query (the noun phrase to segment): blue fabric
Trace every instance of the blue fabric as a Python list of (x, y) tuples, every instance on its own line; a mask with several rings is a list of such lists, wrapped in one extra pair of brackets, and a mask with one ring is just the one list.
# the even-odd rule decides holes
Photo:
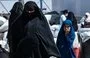
[[(57, 46), (61, 55), (61, 58), (75, 58), (74, 51), (73, 53), (72, 46), (73, 42), (75, 38), (75, 33), (73, 32), (75, 32), (72, 26), (72, 22), (69, 20), (65, 20), (63, 23), (63, 24), (59, 32), (57, 39)], [(68, 35), (66, 37), (64, 30), (64, 25), (69, 25), (70, 27), (70, 31)]]

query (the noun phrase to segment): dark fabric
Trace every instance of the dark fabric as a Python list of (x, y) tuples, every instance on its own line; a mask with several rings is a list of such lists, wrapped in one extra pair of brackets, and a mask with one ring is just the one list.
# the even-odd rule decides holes
[(60, 17), (59, 13), (56, 11), (52, 11), (45, 14), (46, 15), (51, 15), (51, 18), (49, 22), (51, 24), (49, 25), (60, 24), (60, 20), (59, 22)]
[(54, 14), (58, 15), (60, 14), (56, 11), (53, 11), (45, 13), (47, 15), (48, 14), (52, 14), (50, 15)]
[[(73, 42), (75, 38), (75, 35), (74, 30), (72, 26), (72, 22), (69, 20), (65, 20), (67, 21), (64, 21), (62, 26), (59, 32), (57, 39), (57, 43), (56, 43), (58, 48), (61, 55), (61, 58), (75, 58), (75, 57), (72, 46)], [(68, 35), (65, 35), (64, 28), (64, 26), (65, 24), (70, 26), (71, 27), (70, 31)]]
[(67, 18), (68, 19), (72, 21), (72, 24), (75, 31), (79, 30), (78, 29), (77, 21), (76, 17), (75, 17), (73, 12), (69, 12)]
[(5, 33), (0, 33), (0, 40), (3, 40), (4, 34)]
[[(30, 1), (26, 3), (24, 7), (24, 10), (21, 16), (13, 23), (12, 28), (12, 46), (13, 50), (11, 51), (13, 51), (10, 57), (11, 58), (49, 58), (49, 56), (54, 56), (59, 57), (59, 53), (57, 48), (54, 42), (53, 37), (48, 24), (46, 19), (41, 11), (38, 7), (35, 2)], [(35, 11), (35, 12), (31, 14), (26, 11), (28, 11), (30, 7), (34, 7)]]
[(59, 24), (60, 24), (59, 18), (60, 20), (60, 15), (54, 14), (52, 14), (50, 21), (49, 20), (50, 25)]
[(1, 44), (0, 46), (0, 58), (9, 58), (9, 54), (8, 53), (5, 49), (1, 47)]
[[(13, 54), (13, 51), (15, 51), (16, 48), (16, 46), (18, 44), (14, 43), (15, 41), (14, 41), (15, 39), (17, 39), (18, 36), (20, 36), (16, 34), (18, 32), (18, 29), (16, 27), (14, 28), (14, 27), (16, 24), (14, 24), (17, 19), (22, 14), (22, 11), (23, 11), (23, 6), (21, 2), (17, 2), (13, 6), (10, 12), (11, 12), (10, 17), (9, 17), (9, 29), (8, 29), (8, 35), (7, 35), (9, 46), (10, 47), (10, 55)], [(20, 26), (20, 23), (18, 24)], [(14, 29), (15, 31), (13, 31)], [(15, 32), (15, 34), (13, 34)], [(12, 38), (14, 38), (12, 39)], [(17, 31), (16, 31), (17, 30)], [(16, 34), (16, 35), (15, 35)], [(13, 39), (14, 39), (14, 40)], [(13, 44), (14, 43), (14, 44)], [(15, 47), (15, 48), (14, 48)]]
[(81, 54), (82, 58), (90, 58), (90, 38), (89, 40), (83, 43), (82, 44), (82, 56)]
[(54, 56), (59, 57), (59, 53), (55, 45), (54, 41), (52, 37), (54, 36), (47, 34), (47, 31), (48, 33), (51, 31), (48, 31), (44, 28), (43, 23), (45, 22), (43, 22), (38, 18), (36, 18), (34, 19), (28, 23), (26, 27), (27, 27), (27, 34), (24, 39), (21, 40), (18, 46), (18, 48), (15, 56), (22, 58), (30, 58), (28, 57), (35, 58), (49, 58), (50, 56)]
[(23, 6), (21, 2), (16, 2), (13, 6), (10, 12), (11, 14), (9, 20), (9, 25), (11, 25), (16, 18), (21, 15), (23, 10)]
[(85, 28), (90, 28), (90, 22), (85, 22), (84, 27)]
[[(22, 39), (25, 35), (24, 31), (25, 33), (24, 26), (24, 21), (21, 20), (22, 18), (24, 17), (20, 18), (22, 17), (18, 18), (17, 20), (17, 22), (16, 22), (11, 26), (10, 33), (8, 36), (10, 36), (8, 38), (10, 49), (10, 58), (14, 58), (12, 56), (15, 54), (17, 47), (18, 44), (21, 38)], [(20, 19), (19, 21), (18, 19), (19, 19)]]

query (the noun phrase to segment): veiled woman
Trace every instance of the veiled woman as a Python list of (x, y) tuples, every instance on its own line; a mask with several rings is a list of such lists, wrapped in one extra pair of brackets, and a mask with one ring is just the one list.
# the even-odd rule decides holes
[(10, 12), (10, 16), (8, 22), (9, 20), (9, 27), (7, 36), (9, 45), (10, 50), (10, 54), (11, 56), (16, 49), (16, 45), (14, 44), (13, 43), (14, 40), (12, 38), (12, 34), (13, 36), (12, 32), (12, 28), (13, 24), (16, 20), (22, 13), (23, 9), (23, 6), (21, 2), (15, 2), (15, 3), (12, 8)]
[(77, 20), (73, 12), (69, 12), (67, 18), (68, 20), (69, 18), (72, 22), (73, 27), (76, 32), (78, 29)]
[(14, 22), (12, 21), (16, 21), (14, 20), (19, 17), (22, 13), (23, 9), (23, 6), (21, 2), (15, 2), (15, 3), (10, 11), (10, 12), (9, 25), (10, 25)]
[(12, 27), (13, 29), (13, 39), (15, 39), (15, 42), (13, 43), (17, 44), (16, 51), (13, 55), (13, 58), (48, 58), (52, 56), (55, 57), (59, 58), (59, 52), (54, 42), (53, 37), (48, 24), (46, 19), (42, 12), (39, 8), (36, 3), (32, 1), (28, 1), (24, 6), (24, 9), (22, 14), (13, 25)]
[(57, 46), (61, 55), (61, 58), (75, 58), (75, 57), (72, 47), (73, 42), (75, 38), (75, 34), (72, 24), (73, 23), (69, 20), (65, 20), (63, 23), (63, 24), (58, 35), (57, 40)]

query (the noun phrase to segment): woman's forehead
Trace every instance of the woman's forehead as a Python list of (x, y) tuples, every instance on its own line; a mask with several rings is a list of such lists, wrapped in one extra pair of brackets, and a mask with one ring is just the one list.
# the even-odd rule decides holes
[(70, 27), (71, 26), (67, 24), (63, 25), (66, 27)]

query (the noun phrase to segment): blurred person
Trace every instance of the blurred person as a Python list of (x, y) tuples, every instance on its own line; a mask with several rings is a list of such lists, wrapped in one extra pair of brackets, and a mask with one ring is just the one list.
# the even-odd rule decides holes
[(87, 13), (86, 11), (85, 16), (84, 15), (80, 21), (82, 29), (83, 28), (86, 26), (84, 26), (86, 22), (90, 22), (90, 13), (88, 11)]
[(64, 24), (63, 23), (63, 20), (64, 22), (67, 18), (68, 14), (68, 10), (64, 10), (63, 9), (62, 14), (60, 18), (60, 25)]
[(16, 20), (22, 13), (23, 9), (23, 6), (21, 2), (15, 2), (15, 3), (10, 11), (10, 13), (11, 13), (8, 21), (9, 23), (7, 24), (9, 24), (8, 28), (9, 26), (8, 32), (7, 39), (8, 37), (8, 42), (10, 50), (10, 54), (11, 56), (16, 48), (13, 47), (15, 46), (16, 47), (14, 44), (13, 46), (12, 40), (13, 36), (12, 38), (12, 26), (13, 24)]
[(36, 3), (32, 1), (28, 1), (24, 6), (24, 9), (22, 15), (13, 23), (12, 28), (12, 42), (14, 50), (11, 56), (11, 58), (48, 58), (50, 57), (59, 58), (59, 52), (54, 42), (54, 40), (51, 32), (47, 21), (41, 10), (39, 8)]
[(0, 26), (4, 24), (6, 20), (3, 16), (0, 16)]
[(87, 18), (85, 20), (85, 25), (84, 23), (85, 27), (86, 28), (90, 28), (90, 12), (87, 16)]
[(77, 22), (77, 20), (73, 12), (69, 12), (67, 18), (68, 19), (72, 21), (72, 24), (75, 31), (79, 30), (78, 29)]
[[(0, 43), (1, 43), (1, 45), (4, 49), (7, 42), (7, 37), (6, 36), (7, 35), (7, 30), (8, 30), (8, 20), (2, 16), (0, 16)], [(4, 41), (5, 39), (6, 41)], [(3, 43), (3, 42), (5, 42)], [(4, 43), (5, 43), (5, 44)]]
[(75, 32), (73, 28), (72, 23), (70, 20), (65, 20), (62, 25), (57, 38), (57, 43), (56, 43), (58, 48), (61, 55), (61, 58), (75, 58), (75, 55), (73, 49), (73, 42), (75, 38)]
[(69, 12), (67, 18), (68, 19), (72, 21), (72, 25), (75, 31), (75, 38), (73, 44), (73, 48), (76, 58), (79, 58), (80, 56), (80, 44), (78, 38), (77, 32), (78, 30), (77, 21), (75, 16), (73, 12)]
[(3, 48), (2, 47), (0, 44), (0, 58), (10, 58), (8, 56), (8, 52)]
[(10, 11), (11, 15), (10, 13), (9, 24), (9, 28), (10, 26), (13, 22), (14, 20), (15, 22), (15, 19), (21, 15), (23, 10), (23, 6), (21, 2), (15, 2), (15, 3)]
[[(1, 44), (3, 48), (5, 48), (8, 52), (9, 50), (9, 48), (7, 42), (8, 41), (7, 38), (8, 26), (8, 21), (7, 19), (1, 27), (0, 25), (0, 34), (3, 34), (1, 35), (0, 35), (2, 39), (1, 42), (3, 43)], [(7, 48), (6, 49), (6, 47), (7, 47)]]
[(8, 54), (9, 48), (5, 48), (8, 47), (7, 42), (7, 36), (6, 38), (8, 27), (8, 20), (2, 16), (0, 16), (0, 58), (8, 58)]

